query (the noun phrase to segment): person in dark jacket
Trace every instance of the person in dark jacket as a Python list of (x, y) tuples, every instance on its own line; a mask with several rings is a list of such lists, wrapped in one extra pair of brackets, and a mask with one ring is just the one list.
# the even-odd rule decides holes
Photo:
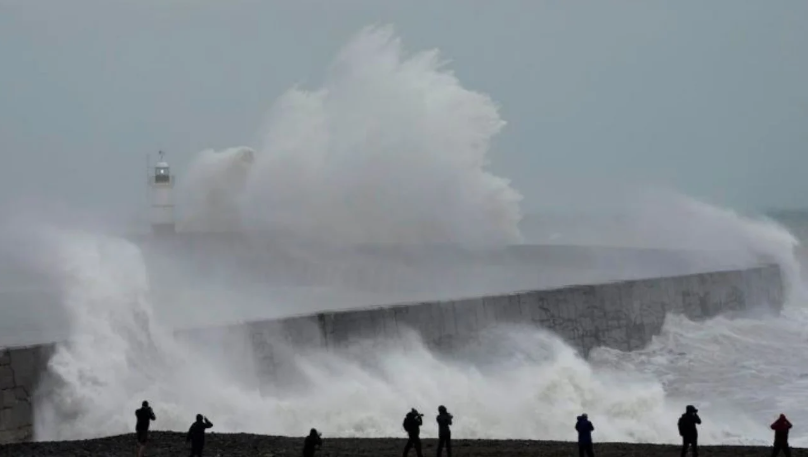
[(701, 424), (700, 418), (698, 415), (698, 411), (693, 405), (688, 405), (686, 408), (686, 412), (681, 416), (678, 422), (678, 429), (683, 442), (681, 456), (685, 456), (689, 447), (692, 449), (692, 456), (698, 456), (698, 434), (697, 425)]
[(414, 407), (405, 417), (403, 424), (403, 427), (408, 435), (408, 441), (403, 452), (403, 456), (407, 456), (411, 448), (414, 446), (417, 456), (422, 457), (422, 453), (420, 437), (420, 427), (422, 424), (422, 420), (423, 414), (419, 413)]
[(586, 412), (580, 416), (577, 417), (575, 428), (578, 433), (579, 456), (585, 456), (594, 457), (592, 437), (592, 433), (594, 430), (593, 424), (589, 421)]
[(771, 428), (774, 432), (774, 440), (772, 456), (778, 456), (781, 450), (785, 456), (791, 456), (790, 451), (790, 447), (788, 443), (788, 438), (789, 432), (792, 427), (790, 421), (786, 418), (784, 414), (780, 414), (779, 418), (771, 425)]
[(192, 424), (188, 431), (186, 441), (191, 443), (191, 456), (201, 457), (205, 442), (205, 430), (214, 426), (206, 417), (201, 414), (197, 414), (196, 418), (196, 422)]
[(141, 408), (135, 411), (136, 419), (136, 438), (138, 445), (138, 456), (142, 456), (148, 439), (149, 426), (151, 421), (155, 421), (156, 417), (148, 402), (144, 400)]
[(436, 419), (439, 429), (439, 438), (437, 456), (441, 457), (444, 446), (446, 447), (447, 456), (451, 457), (451, 432), (450, 427), (452, 424), (453, 417), (447, 410), (445, 406), (442, 405), (437, 408), (439, 413)]
[(320, 435), (316, 429), (312, 428), (309, 435), (304, 439), (303, 454), (304, 457), (313, 457), (316, 450), (322, 446), (322, 441)]

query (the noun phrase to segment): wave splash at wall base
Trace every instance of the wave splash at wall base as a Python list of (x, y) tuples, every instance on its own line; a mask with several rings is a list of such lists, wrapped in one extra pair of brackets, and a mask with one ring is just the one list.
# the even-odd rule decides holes
[[(53, 392), (37, 408), (36, 439), (47, 440), (87, 438), (130, 432), (134, 426), (134, 411), (145, 398), (153, 404), (157, 415), (156, 429), (185, 430), (198, 412), (210, 416), (220, 431), (302, 435), (313, 426), (330, 436), (400, 437), (400, 418), (412, 406), (428, 413), (424, 436), (435, 436), (437, 431), (430, 416), (439, 404), (447, 405), (456, 415), (455, 437), (498, 438), (571, 439), (574, 416), (586, 411), (597, 423), (599, 440), (656, 442), (677, 440), (672, 424), (685, 400), (668, 400), (661, 384), (651, 377), (605, 368), (594, 369), (556, 336), (534, 328), (498, 328), (485, 333), (477, 343), (452, 356), (438, 355), (426, 348), (414, 332), (397, 341), (363, 342), (332, 353), (312, 349), (297, 351), (292, 370), (303, 381), (290, 389), (259, 390), (257, 374), (234, 370), (202, 346), (192, 347), (176, 338), (154, 321), (146, 272), (136, 247), (125, 240), (80, 234), (56, 237), (52, 252), (61, 263), (53, 274), (63, 276), (65, 304), (70, 310), (71, 342), (59, 345), (50, 363)], [(703, 442), (749, 441), (748, 436), (707, 423), (703, 429)], [(251, 355), (219, 347), (219, 354), (250, 360)], [(736, 427), (742, 415), (733, 412)]]

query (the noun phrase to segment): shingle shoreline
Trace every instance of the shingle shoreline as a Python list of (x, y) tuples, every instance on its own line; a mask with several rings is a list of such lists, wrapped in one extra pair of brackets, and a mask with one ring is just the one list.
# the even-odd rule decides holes
[[(135, 434), (122, 435), (82, 441), (40, 442), (19, 443), (0, 446), (0, 456), (136, 456)], [(282, 437), (235, 433), (231, 434), (208, 433), (204, 456), (301, 456), (303, 437)], [(456, 439), (453, 445), (453, 456), (578, 456), (577, 444), (571, 442), (519, 440), (470, 440)], [(324, 436), (324, 444), (317, 456), (401, 456), (406, 441), (405, 437), (360, 439), (350, 438), (331, 438)], [(679, 456), (681, 450), (677, 444), (595, 443), (595, 454), (599, 456)], [(150, 433), (150, 440), (145, 456), (188, 456), (190, 451), (185, 441), (184, 433), (155, 431)], [(700, 456), (771, 456), (771, 448), (760, 446), (700, 446)], [(423, 456), (436, 456), (437, 441), (433, 439), (423, 439)], [(792, 456), (806, 456), (808, 449), (792, 449)]]

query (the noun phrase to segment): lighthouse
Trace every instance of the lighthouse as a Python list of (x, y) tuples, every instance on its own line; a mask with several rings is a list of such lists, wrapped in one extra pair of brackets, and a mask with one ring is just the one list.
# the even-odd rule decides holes
[(171, 174), (170, 168), (168, 164), (164, 159), (164, 151), (159, 151), (159, 160), (155, 166), (150, 169), (149, 182), (151, 190), (151, 205), (150, 220), (153, 233), (157, 235), (175, 233), (174, 197), (173, 192), (175, 178)]

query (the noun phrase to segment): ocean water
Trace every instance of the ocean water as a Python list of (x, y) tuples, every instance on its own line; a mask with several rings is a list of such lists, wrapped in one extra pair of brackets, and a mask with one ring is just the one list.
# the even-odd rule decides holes
[[(198, 412), (209, 416), (218, 430), (302, 436), (313, 426), (328, 436), (401, 436), (401, 417), (413, 406), (432, 415), (441, 403), (456, 415), (455, 437), (573, 440), (575, 416), (586, 411), (596, 425), (596, 441), (677, 442), (676, 420), (686, 404), (696, 404), (702, 411), (702, 443), (769, 443), (768, 425), (781, 411), (793, 418), (795, 446), (808, 443), (802, 425), (808, 422), (808, 409), (798, 403), (808, 392), (808, 357), (802, 353), (808, 321), (796, 232), (768, 219), (747, 217), (675, 194), (651, 193), (626, 204), (626, 216), (619, 230), (587, 225), (560, 232), (567, 242), (588, 240), (608, 244), (713, 250), (738, 265), (777, 261), (788, 279), (788, 303), (781, 316), (694, 322), (673, 315), (649, 348), (631, 353), (598, 348), (587, 362), (553, 334), (531, 328), (509, 327), (490, 330), (479, 343), (450, 358), (431, 353), (413, 333), (395, 341), (365, 341), (333, 353), (293, 348), (290, 371), (298, 382), (291, 386), (258, 386), (250, 348), (232, 347), (216, 340), (192, 345), (176, 339), (157, 312), (175, 306), (156, 297), (148, 268), (139, 246), (109, 233), (42, 223), (17, 232), (29, 264), (57, 284), (70, 342), (60, 345), (50, 363), (54, 395), (37, 405), (37, 440), (88, 438), (132, 431), (134, 411), (145, 398), (155, 407), (157, 429), (185, 430)], [(391, 28), (364, 29), (343, 48), (327, 72), (324, 86), (314, 91), (290, 90), (271, 109), (263, 146), (202, 152), (179, 196), (184, 204), (183, 223), (189, 228), (258, 228), (294, 232), (325, 243), (453, 243), (488, 247), (521, 241), (519, 194), (505, 179), (487, 172), (490, 142), (504, 124), (491, 98), (464, 88), (435, 51), (406, 54)], [(423, 435), (436, 436), (436, 426), (428, 421)]]

